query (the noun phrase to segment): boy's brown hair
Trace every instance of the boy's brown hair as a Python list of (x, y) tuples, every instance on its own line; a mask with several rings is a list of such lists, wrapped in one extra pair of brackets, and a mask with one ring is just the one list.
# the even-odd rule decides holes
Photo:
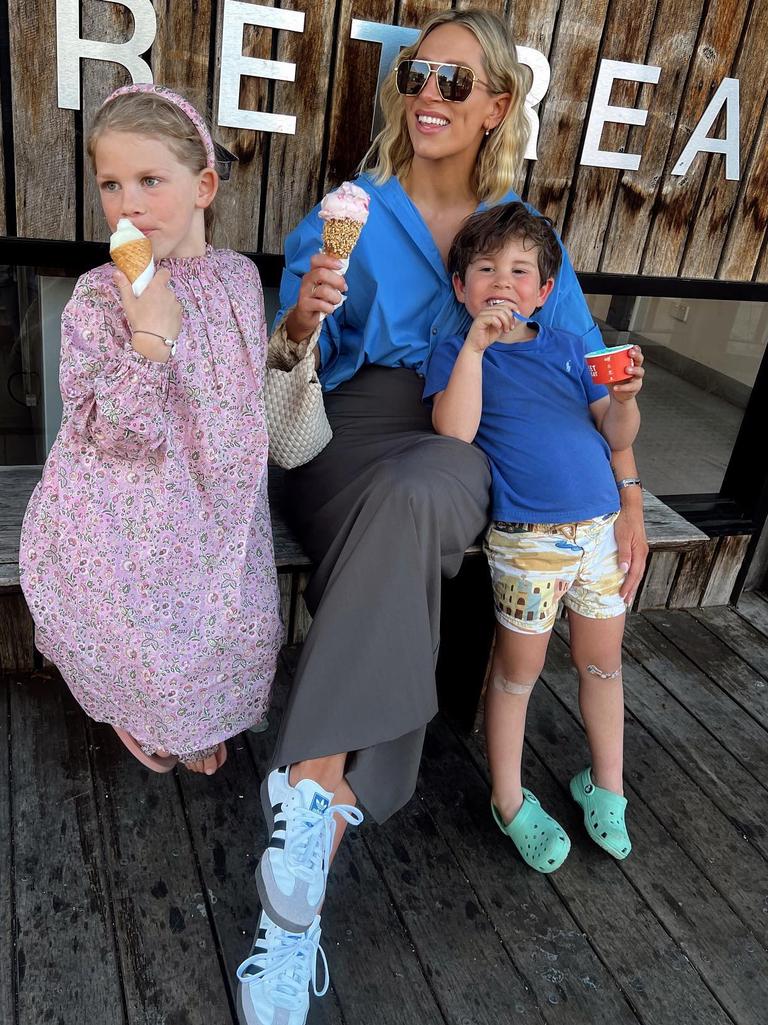
[(456, 274), (460, 281), (464, 282), (468, 265), (478, 257), (494, 255), (512, 240), (521, 239), (525, 247), (538, 249), (538, 267), (542, 283), (556, 276), (562, 261), (561, 250), (550, 220), (540, 215), (531, 213), (522, 202), (510, 202), (473, 214), (464, 221), (451, 246), (448, 257), (448, 270), (451, 275)]

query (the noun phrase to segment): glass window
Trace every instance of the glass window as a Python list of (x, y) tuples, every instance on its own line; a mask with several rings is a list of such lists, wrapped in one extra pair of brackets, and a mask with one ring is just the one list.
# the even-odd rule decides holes
[(61, 417), (61, 403), (58, 381), (61, 313), (72, 292), (76, 278), (38, 273), (31, 267), (0, 265), (0, 465), (38, 465), (43, 463), (56, 435)]
[(635, 448), (640, 473), (648, 489), (658, 495), (705, 494), (719, 491), (768, 340), (768, 304), (742, 301), (591, 295), (586, 298), (609, 346), (637, 340), (645, 353), (647, 374), (640, 397), (642, 424)]

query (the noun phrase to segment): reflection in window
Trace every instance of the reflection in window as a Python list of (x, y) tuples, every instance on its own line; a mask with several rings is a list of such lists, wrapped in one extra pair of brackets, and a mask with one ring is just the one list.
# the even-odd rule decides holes
[(721, 300), (594, 296), (587, 297), (607, 345), (636, 341), (643, 346), (648, 371), (640, 398), (642, 425), (635, 448), (640, 472), (648, 489), (659, 495), (717, 493), (720, 487), (768, 340), (768, 303)]
[(48, 274), (39, 276), (32, 267), (0, 265), (0, 465), (39, 465), (43, 463), (57, 432), (61, 415), (61, 404), (58, 381), (61, 312), (71, 294), (76, 279)]

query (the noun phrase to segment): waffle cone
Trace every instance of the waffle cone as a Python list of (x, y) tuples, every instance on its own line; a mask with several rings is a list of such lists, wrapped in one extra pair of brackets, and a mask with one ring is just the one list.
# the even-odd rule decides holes
[(152, 248), (151, 239), (143, 238), (123, 244), (111, 251), (111, 259), (115, 264), (128, 278), (131, 283), (136, 280), (149, 264), (152, 258)]
[(358, 240), (363, 226), (362, 222), (349, 218), (324, 220), (323, 229), (323, 249), (328, 254), (332, 254), (342, 259), (348, 259)]

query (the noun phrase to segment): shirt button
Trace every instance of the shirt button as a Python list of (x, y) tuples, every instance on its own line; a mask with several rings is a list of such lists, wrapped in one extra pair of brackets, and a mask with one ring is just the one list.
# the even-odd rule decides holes
[(436, 335), (437, 333), (437, 328), (433, 327), (431, 331), (432, 335)]

